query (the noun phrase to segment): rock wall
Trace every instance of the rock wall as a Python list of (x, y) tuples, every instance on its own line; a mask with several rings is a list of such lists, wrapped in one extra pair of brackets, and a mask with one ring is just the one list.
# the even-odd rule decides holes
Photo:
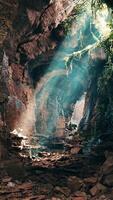
[[(28, 71), (28, 63), (38, 57), (47, 54), (44, 58), (43, 62), (48, 63), (49, 57), (54, 50), (58, 45), (58, 41), (53, 39), (51, 36), (53, 30), (57, 28), (59, 24), (67, 18), (73, 9), (74, 6), (73, 1), (69, 0), (50, 1), (50, 0), (45, 1), (27, 0), (17, 0), (19, 1), (11, 0), (4, 1), (0, 1), (0, 16), (1, 20), (0, 33), (0, 50), (1, 48), (0, 57), (0, 138), (2, 138), (4, 144), (7, 146), (9, 134), (9, 132), (13, 130), (20, 125), (20, 119), (24, 112), (25, 113), (28, 107), (29, 103), (33, 97), (34, 88), (33, 87), (33, 83), (29, 75), (29, 71), (32, 71), (32, 67), (31, 65)], [(29, 118), (29, 123), (32, 126), (28, 128), (32, 132), (34, 127), (32, 123)], [(58, 37), (60, 37), (60, 31), (58, 31)], [(32, 107), (35, 106), (33, 102)], [(35, 120), (35, 118), (31, 120)]]
[[(110, 128), (112, 131), (111, 122), (110, 120), (107, 120), (107, 112), (109, 105), (109, 94), (112, 98), (112, 93), (107, 94), (101, 95), (101, 93), (99, 90), (99, 81), (101, 81), (101, 90), (103, 86), (104, 88), (104, 82), (102, 87), (102, 79), (101, 79), (105, 70), (105, 68), (107, 57), (104, 50), (102, 49), (101, 49), (103, 52), (103, 56), (99, 57), (98, 56), (98, 48), (97, 51), (95, 55), (96, 61), (93, 57), (91, 64), (90, 65), (89, 84), (86, 97), (85, 104), (84, 115), (82, 120), (81, 121), (80, 126), (80, 130), (84, 135), (86, 132), (86, 136), (93, 137), (97, 137), (102, 134), (108, 132)], [(108, 84), (106, 78), (106, 85)], [(109, 113), (110, 116), (110, 112), (113, 110), (111, 108), (111, 110)]]

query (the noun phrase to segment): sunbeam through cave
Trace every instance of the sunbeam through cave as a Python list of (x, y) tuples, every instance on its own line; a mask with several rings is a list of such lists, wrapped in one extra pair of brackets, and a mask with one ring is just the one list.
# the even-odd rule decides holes
[(113, 200), (113, 5), (112, 0), (4, 0), (0, 0), (0, 200), (65, 200)]
[[(98, 12), (96, 17), (92, 17), (92, 13), (89, 2), (86, 8), (83, 13), (78, 16), (73, 22), (72, 26), (71, 31), (62, 42), (58, 50), (57, 49), (53, 59), (46, 69), (43, 66), (41, 69), (42, 74), (38, 73), (35, 82), (38, 81), (36, 85), (35, 91), (36, 109), (35, 113), (36, 115), (36, 131), (35, 135), (39, 138), (39, 142), (42, 146), (47, 144), (47, 139), (57, 137), (65, 140), (66, 134), (66, 127), (75, 125), (75, 127), (79, 126), (80, 121), (83, 117), (83, 110), (85, 103), (85, 97), (84, 93), (86, 92), (89, 81), (89, 68), (91, 60), (99, 59), (104, 61), (105, 57), (105, 54), (102, 48), (100, 50), (96, 47), (100, 41), (106, 38), (110, 33), (110, 29), (107, 25), (107, 20), (108, 22), (110, 16), (108, 14), (107, 8), (105, 5), (101, 13)], [(88, 122), (90, 110), (87, 113), (86, 121)], [(73, 52), (73, 60), (70, 60), (69, 57)], [(35, 76), (35, 71), (32, 70), (31, 76)], [(93, 48), (97, 48), (97, 52), (98, 53), (94, 52)], [(68, 64), (65, 65), (66, 60)], [(36, 65), (36, 60), (34, 62)]]
[[(45, 54), (38, 57), (34, 59), (30, 59), (30, 61), (25, 64), (29, 72), (32, 81), (35, 88), (34, 93), (29, 102), (26, 110), (21, 116), (18, 124), (15, 125), (15, 129), (21, 129), (20, 133), (31, 138), (31, 142), (35, 140), (35, 145), (39, 145), (41, 149), (49, 150), (51, 145), (54, 150), (61, 145), (62, 149), (64, 149), (65, 140), (69, 136), (70, 130), (73, 134), (77, 135), (77, 130), (84, 126), (87, 127), (88, 122), (90, 118), (90, 114), (93, 109), (95, 105), (95, 101), (97, 93), (95, 88), (97, 87), (96, 83), (90, 85), (90, 69), (96, 68), (99, 75), (102, 71), (102, 67), (98, 67), (99, 65), (103, 66), (107, 57), (103, 48), (99, 46), (100, 42), (103, 42), (109, 35), (111, 31), (110, 27), (108, 24), (111, 18), (111, 12), (109, 12), (107, 7), (104, 3), (101, 10), (99, 10), (94, 14), (91, 8), (91, 2), (89, 1), (85, 7), (73, 20), (70, 29), (65, 36), (62, 24), (58, 30), (56, 29), (52, 32), (50, 37), (55, 40), (59, 44), (49, 56), (49, 62), (48, 60), (48, 56)], [(86, 106), (87, 102), (86, 101), (87, 98), (85, 94), (88, 93), (88, 87), (95, 87), (94, 92), (91, 96), (90, 103)], [(60, 37), (59, 41), (56, 35)], [(32, 129), (34, 130), (32, 136)], [(13, 133), (16, 131), (14, 129)], [(96, 82), (96, 79), (93, 80)]]

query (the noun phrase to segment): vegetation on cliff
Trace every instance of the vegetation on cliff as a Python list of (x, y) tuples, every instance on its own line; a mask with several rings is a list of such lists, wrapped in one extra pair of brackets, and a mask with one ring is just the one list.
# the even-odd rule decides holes
[[(112, 94), (113, 86), (113, 26), (112, 9), (112, 5), (113, 3), (110, 1), (96, 0), (92, 0), (91, 5), (92, 15), (95, 20), (95, 23), (98, 23), (98, 19), (95, 19), (100, 11), (100, 19), (103, 11), (105, 17), (105, 12), (108, 12), (108, 17), (105, 19), (101, 18), (100, 28), (97, 24), (97, 27), (101, 33), (102, 30), (102, 35), (100, 38), (96, 38), (94, 34), (93, 36), (94, 36), (96, 40), (95, 44), (90, 45), (86, 45), (86, 47), (74, 52), (66, 57), (65, 62), (66, 60), (66, 68), (71, 69), (71, 65), (73, 65), (73, 60), (77, 58), (78, 56), (81, 57), (84, 53), (88, 53), (90, 58), (89, 60), (93, 59), (93, 63), (91, 62), (89, 65), (89, 70), (90, 82), (92, 82), (92, 84), (95, 79), (95, 83), (97, 88), (94, 87), (96, 91), (96, 95), (95, 104), (92, 110), (92, 112), (88, 124), (89, 122), (90, 131), (95, 130), (96, 130), (96, 135), (101, 134), (103, 133), (101, 132), (112, 132), (113, 126), (113, 92)], [(98, 53), (98, 49), (102, 50), (100, 59), (97, 55), (97, 60), (102, 60), (98, 66), (94, 60), (94, 55), (92, 59), (92, 56), (96, 50)], [(91, 93), (91, 87), (89, 93)], [(104, 20), (106, 20), (107, 19), (106, 23)]]

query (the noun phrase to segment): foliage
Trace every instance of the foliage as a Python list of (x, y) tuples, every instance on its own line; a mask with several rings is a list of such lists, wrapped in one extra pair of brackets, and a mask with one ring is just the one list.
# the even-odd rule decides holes
[[(109, 129), (112, 130), (113, 122), (113, 77), (113, 19), (112, 17), (109, 23), (109, 24), (111, 31), (111, 33), (107, 39), (106, 38), (102, 40), (96, 42), (95, 45), (89, 46), (88, 46), (80, 51), (74, 52), (65, 59), (66, 63), (66, 68), (71, 68), (71, 66), (73, 62), (74, 59), (83, 55), (84, 53), (89, 52), (93, 49), (97, 47), (103, 47), (106, 53), (106, 62), (102, 68), (102, 69), (101, 73), (97, 73), (97, 71), (98, 69), (94, 67), (93, 70), (91, 67), (90, 72), (90, 76), (91, 80), (95, 78), (93, 77), (96, 76), (97, 83), (97, 87), (98, 101), (95, 109), (96, 109), (97, 116), (95, 120), (96, 122), (96, 131), (98, 135), (100, 130), (100, 134), (104, 131)], [(92, 4), (92, 10), (93, 14), (96, 14), (97, 10), (103, 8), (103, 3), (107, 2), (104, 0), (92, 0), (91, 6)]]
[[(108, 74), (109, 72), (109, 78), (112, 70), (112, 67), (108, 69), (107, 65), (112, 66), (112, 59), (111, 59), (113, 56), (113, 20), (112, 16), (109, 22), (109, 26), (111, 30), (111, 35), (110, 33), (109, 38), (105, 39), (107, 38), (102, 38), (102, 40), (97, 38), (97, 42), (95, 44), (89, 45), (84, 48), (83, 49), (76, 52), (74, 52), (66, 57), (65, 60), (66, 69), (71, 69), (72, 67), (73, 60), (77, 58), (75, 57), (79, 57), (80, 58), (85, 52), (89, 52), (89, 55), (92, 50), (98, 48), (96, 47), (100, 47), (104, 48), (105, 51), (107, 56), (109, 55), (109, 58), (107, 62), (109, 62), (106, 65), (107, 70), (106, 71), (104, 77), (106, 77), (106, 75), (108, 79)], [(92, 12), (96, 14), (96, 13), (98, 9), (102, 9), (104, 0), (91, 0), (91, 4)], [(65, 23), (64, 21), (64, 28), (65, 26), (67, 33), (70, 29), (71, 31), (72, 21), (73, 23), (73, 18), (69, 18)], [(80, 7), (80, 11), (78, 8), (79, 13), (78, 11), (79, 14), (82, 10), (83, 5), (81, 5)], [(76, 13), (74, 17), (76, 18), (77, 12), (74, 13)]]
[(100, 9), (102, 8), (102, 0), (92, 0), (91, 3), (92, 11), (95, 16), (96, 14), (96, 12)]
[(110, 87), (113, 81), (112, 82), (113, 78), (113, 64), (111, 58), (109, 58), (108, 61), (105, 66), (102, 74), (98, 81), (98, 91), (99, 93), (104, 95), (105, 94), (106, 95), (109, 91), (110, 93), (109, 89), (110, 91)]
[(103, 69), (103, 71), (100, 77), (98, 77), (98, 94), (99, 100), (97, 108), (97, 112), (99, 113), (98, 125), (98, 129), (105, 131), (105, 130), (112, 131), (113, 119), (113, 84), (113, 45), (112, 47), (113, 41), (113, 34), (111, 33), (110, 37), (102, 44), (102, 48), (103, 46), (105, 50), (107, 55), (107, 61)]
[(107, 5), (108, 7), (113, 8), (113, 1), (111, 0), (92, 0), (92, 6), (98, 8), (100, 8), (101, 7), (103, 3)]
[(77, 16), (80, 16), (78, 15), (82, 14), (83, 10), (84, 10), (83, 5), (85, 4), (85, 0), (82, 0), (82, 3), (79, 4), (75, 6), (71, 14), (66, 20), (61, 23), (62, 28), (63, 27), (65, 35), (69, 35), (71, 33), (72, 27), (73, 22), (76, 20)]

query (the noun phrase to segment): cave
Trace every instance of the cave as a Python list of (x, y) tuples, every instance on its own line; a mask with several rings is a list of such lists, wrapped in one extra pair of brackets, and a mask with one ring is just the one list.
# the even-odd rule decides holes
[(81, 1), (67, 0), (0, 0), (0, 87), (0, 190), (0, 200), (65, 200), (112, 200), (113, 192), (113, 91), (113, 6), (111, 0), (79, 0)]

